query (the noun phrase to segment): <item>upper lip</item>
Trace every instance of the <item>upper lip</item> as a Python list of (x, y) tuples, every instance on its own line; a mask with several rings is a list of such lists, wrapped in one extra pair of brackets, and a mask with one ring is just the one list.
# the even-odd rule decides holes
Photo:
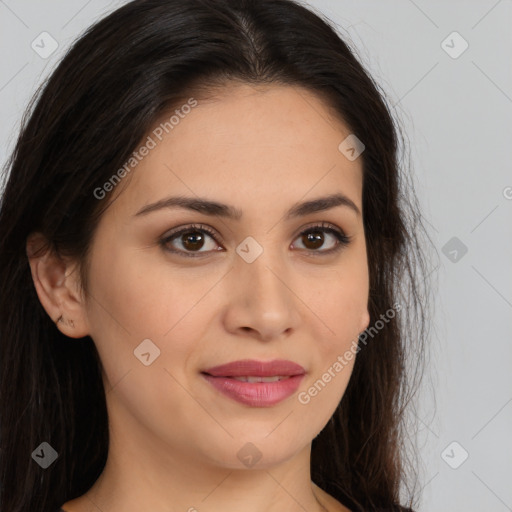
[(278, 359), (270, 361), (247, 360), (240, 360), (213, 367), (203, 371), (203, 372), (215, 377), (231, 377), (254, 376), (260, 377), (283, 376), (291, 376), (305, 374), (305, 369), (298, 364), (291, 361)]

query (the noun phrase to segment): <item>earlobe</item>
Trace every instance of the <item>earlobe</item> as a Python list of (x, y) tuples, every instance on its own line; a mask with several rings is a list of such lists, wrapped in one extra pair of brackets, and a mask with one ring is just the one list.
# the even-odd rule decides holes
[(62, 333), (72, 338), (80, 338), (89, 334), (86, 318), (84, 301), (79, 292), (77, 264), (64, 259), (57, 254), (48, 245), (44, 236), (39, 233), (32, 233), (27, 239), (26, 250), (33, 282), (40, 301), (44, 309)]
[(361, 324), (360, 331), (358, 331), (362, 334), (368, 327), (370, 323), (370, 315), (367, 309), (363, 314)]
[(69, 326), (69, 327), (73, 328), (75, 327), (74, 322), (72, 319), (67, 320), (65, 319), (64, 318), (62, 314), (54, 323), (58, 324), (59, 322), (63, 322), (64, 324)]

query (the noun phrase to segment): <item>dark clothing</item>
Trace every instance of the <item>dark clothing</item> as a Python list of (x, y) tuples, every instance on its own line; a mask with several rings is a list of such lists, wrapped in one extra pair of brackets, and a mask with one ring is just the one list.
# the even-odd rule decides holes
[[(382, 509), (371, 511), (372, 512), (414, 512), (413, 510), (409, 508), (400, 507), (396, 507), (392, 509), (385, 509), (387, 510)], [(60, 508), (55, 512), (66, 512), (61, 508)]]
[(391, 506), (387, 506), (383, 508), (363, 508), (357, 504), (344, 493), (338, 489), (338, 494), (339, 495), (335, 496), (340, 503), (347, 508), (352, 512), (415, 512), (410, 508), (404, 507), (397, 504)]
[[(412, 510), (413, 509), (400, 507), (401, 508), (386, 509), (387, 510), (382, 509), (376, 510), (371, 512), (415, 512)], [(56, 511), (57, 512), (66, 512), (61, 508)]]

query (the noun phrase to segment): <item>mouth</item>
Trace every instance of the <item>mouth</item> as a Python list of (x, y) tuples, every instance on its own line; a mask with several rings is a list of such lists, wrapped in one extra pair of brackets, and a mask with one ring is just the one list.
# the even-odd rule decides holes
[(217, 391), (223, 395), (237, 402), (253, 407), (270, 407), (291, 396), (297, 389), (306, 373), (303, 367), (290, 361), (278, 360), (266, 362), (250, 360), (242, 360), (210, 368), (200, 373)]
[(206, 369), (202, 372), (215, 377), (238, 378), (250, 379), (257, 378), (263, 378), (270, 377), (276, 379), (282, 379), (293, 376), (306, 374), (305, 369), (300, 365), (292, 361), (279, 359), (268, 361), (262, 361), (245, 359), (231, 362)]
[(290, 378), (290, 376), (270, 376), (266, 377), (260, 376), (223, 376), (224, 378), (228, 378), (243, 382), (257, 383), (258, 382), (275, 382)]

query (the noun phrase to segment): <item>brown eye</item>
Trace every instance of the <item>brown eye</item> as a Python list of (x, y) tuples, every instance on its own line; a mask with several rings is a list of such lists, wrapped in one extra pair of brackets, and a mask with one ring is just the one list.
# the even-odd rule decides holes
[[(313, 226), (300, 233), (299, 238), (303, 246), (298, 248), (321, 254), (334, 252), (349, 244), (350, 238), (340, 230), (329, 225), (322, 224), (318, 226)], [(327, 243), (331, 246), (320, 250)], [(331, 241), (329, 244), (329, 238)]]
[(318, 249), (323, 245), (324, 241), (324, 234), (319, 231), (311, 231), (302, 235), (302, 241), (307, 249)]
[(192, 231), (181, 235), (180, 241), (183, 247), (187, 250), (195, 251), (202, 248), (205, 242), (204, 238), (204, 234), (198, 231)]
[(213, 231), (206, 227), (202, 226), (188, 226), (171, 233), (165, 237), (160, 242), (161, 246), (166, 250), (173, 253), (178, 253), (185, 256), (201, 256), (209, 252), (220, 250), (215, 238)]
[[(188, 257), (198, 257), (205, 256), (209, 253), (224, 250), (217, 242), (215, 233), (208, 227), (201, 225), (192, 225), (175, 230), (160, 240), (160, 244), (166, 251)], [(298, 249), (304, 250), (312, 254), (327, 255), (337, 251), (349, 244), (351, 238), (344, 234), (340, 229), (332, 227), (329, 223), (316, 226), (312, 226), (301, 232), (297, 238), (303, 246)], [(328, 244), (327, 248), (323, 247)]]

